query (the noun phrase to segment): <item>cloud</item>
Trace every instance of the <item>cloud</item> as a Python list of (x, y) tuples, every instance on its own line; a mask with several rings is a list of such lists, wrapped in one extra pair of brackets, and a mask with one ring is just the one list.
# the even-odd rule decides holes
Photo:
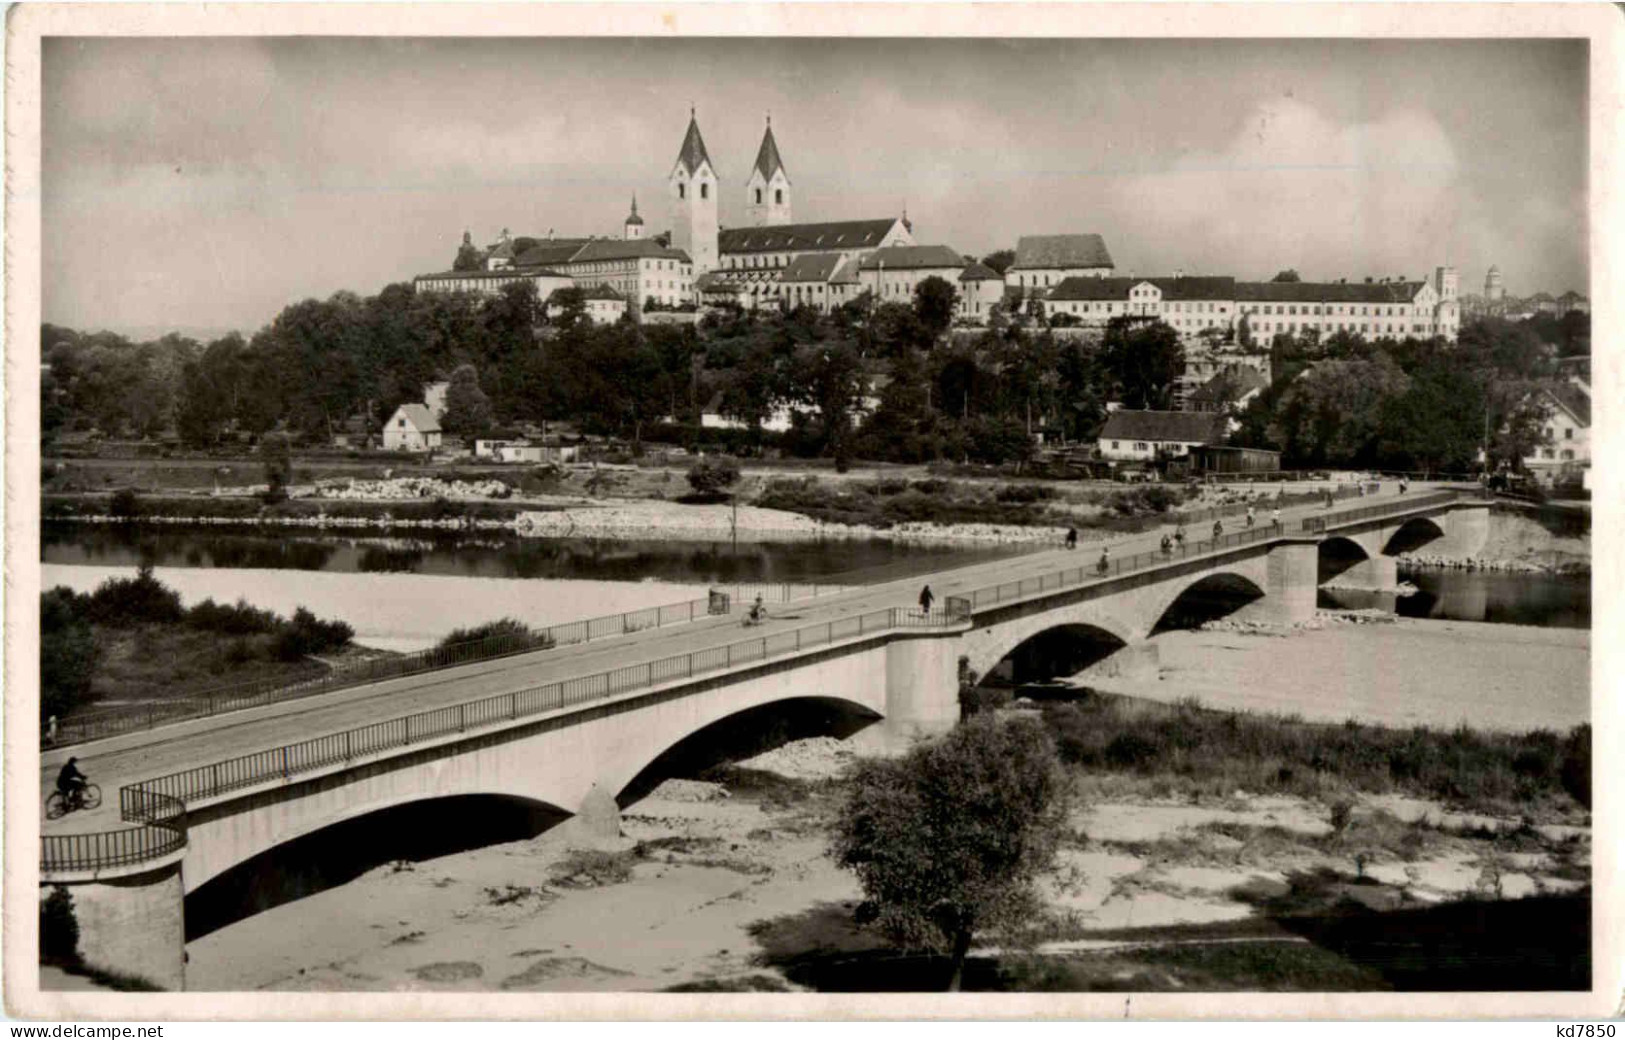
[(1246, 277), (1293, 265), (1309, 278), (1367, 274), (1420, 274), (1415, 265), (1442, 259), (1459, 217), (1460, 168), (1450, 137), (1429, 114), (1397, 110), (1370, 122), (1342, 124), (1305, 104), (1285, 97), (1257, 104), (1223, 149), (1184, 153), (1164, 169), (1115, 177), (1106, 190), (1113, 210), (1134, 216), (1146, 228), (1153, 255), (1189, 258), (1185, 269), (1226, 270)]

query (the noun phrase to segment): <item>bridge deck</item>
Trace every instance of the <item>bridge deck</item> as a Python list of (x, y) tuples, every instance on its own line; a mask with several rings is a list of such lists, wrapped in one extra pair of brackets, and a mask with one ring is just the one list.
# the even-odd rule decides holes
[[(929, 583), (939, 602), (977, 588), (1051, 573), (1089, 561), (1099, 542), (1071, 552), (1061, 549), (950, 570), (780, 606), (763, 628), (742, 629), (738, 617), (719, 617), (669, 629), (652, 629), (604, 642), (574, 645), (403, 678), (227, 715), (203, 718), (149, 733), (137, 747), (108, 740), (42, 756), (41, 793), (51, 790), (57, 770), (70, 753), (79, 755), (82, 770), (104, 790), (98, 810), (76, 812), (56, 821), (42, 822), (43, 834), (73, 834), (120, 829), (117, 788), (134, 782), (358, 726), (534, 686), (738, 642), (759, 634), (842, 619), (885, 608), (914, 606), (922, 584)], [(1108, 542), (1115, 557), (1156, 549), (1167, 526)], [(1320, 506), (1305, 506), (1283, 510), (1283, 534), (1301, 537), (1301, 519), (1325, 513)], [(1368, 506), (1399, 500), (1397, 493), (1361, 499)]]

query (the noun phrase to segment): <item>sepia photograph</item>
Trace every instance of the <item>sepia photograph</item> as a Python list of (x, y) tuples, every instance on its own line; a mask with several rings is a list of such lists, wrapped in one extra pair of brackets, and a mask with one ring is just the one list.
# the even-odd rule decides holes
[(1620, 999), (1617, 879), (1617, 707), (1593, 672), (1593, 510), (1617, 505), (1592, 395), (1618, 393), (1617, 359), (1593, 372), (1593, 296), (1618, 333), (1602, 197), (1616, 180), (1619, 13), (1605, 6), (1124, 7), (675, 7), (282, 9), (22, 6), (8, 23), (5, 1002), (13, 1017), (462, 1017), (887, 1017), (1068, 1016), (1436, 1016), (1612, 1014)]

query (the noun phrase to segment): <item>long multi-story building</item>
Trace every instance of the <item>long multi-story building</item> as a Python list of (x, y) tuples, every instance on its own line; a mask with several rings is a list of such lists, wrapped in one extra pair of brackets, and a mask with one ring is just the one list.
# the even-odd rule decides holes
[(1312, 330), (1325, 336), (1342, 330), (1370, 338), (1441, 337), (1454, 341), (1459, 331), (1456, 270), (1440, 266), (1429, 281), (1333, 282), (1241, 282), (1228, 277), (1074, 277), (1063, 281), (1042, 298), (1048, 315), (1068, 314), (1084, 325), (1103, 326), (1113, 318), (1123, 315), (1158, 318), (1187, 336), (1213, 330), (1230, 333), (1244, 319), (1252, 337), (1266, 341), (1279, 333), (1301, 334)]

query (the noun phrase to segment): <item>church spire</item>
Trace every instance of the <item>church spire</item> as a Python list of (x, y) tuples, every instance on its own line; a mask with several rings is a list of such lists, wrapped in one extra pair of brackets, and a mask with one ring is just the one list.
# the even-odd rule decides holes
[(691, 176), (697, 172), (701, 166), (710, 162), (706, 148), (698, 126), (694, 107), (691, 104), (691, 117), (677, 161), (677, 165), (683, 168)]
[(771, 127), (771, 115), (768, 113), (766, 129), (753, 168), (761, 173), (764, 181), (771, 181), (775, 172), (785, 169)]

